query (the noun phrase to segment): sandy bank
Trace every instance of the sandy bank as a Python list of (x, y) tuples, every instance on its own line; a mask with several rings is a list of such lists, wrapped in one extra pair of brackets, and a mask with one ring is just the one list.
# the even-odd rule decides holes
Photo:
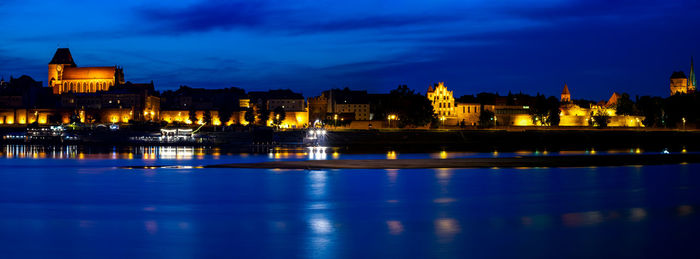
[(573, 167), (606, 166), (649, 165), (692, 163), (700, 163), (700, 154), (626, 154), (622, 155), (587, 155), (565, 156), (529, 156), (506, 158), (469, 158), (447, 159), (409, 159), (387, 160), (380, 159), (372, 160), (321, 160), (299, 161), (280, 161), (253, 163), (237, 163), (203, 166), (207, 168), (248, 168), (311, 169), (408, 169), (431, 168), (486, 168), (497, 167), (502, 168), (525, 167)]

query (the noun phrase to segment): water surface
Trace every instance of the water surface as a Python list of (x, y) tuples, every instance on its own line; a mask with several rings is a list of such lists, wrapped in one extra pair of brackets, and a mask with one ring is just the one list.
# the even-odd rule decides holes
[(688, 257), (698, 254), (700, 187), (700, 166), (696, 164), (632, 167), (504, 169), (320, 170), (206, 169), (191, 168), (121, 169), (126, 165), (175, 165), (196, 166), (205, 164), (296, 159), (381, 159), (513, 156), (523, 154), (463, 153), (444, 152), (431, 154), (334, 154), (332, 150), (320, 156), (307, 151), (280, 150), (261, 154), (229, 154), (213, 149), (179, 148), (139, 148), (92, 154), (71, 146), (53, 150), (26, 146), (10, 146), (3, 149), (0, 160), (0, 253), (4, 258), (17, 257), (127, 258), (138, 257), (196, 258), (217, 256), (236, 257), (439, 257), (610, 257)]

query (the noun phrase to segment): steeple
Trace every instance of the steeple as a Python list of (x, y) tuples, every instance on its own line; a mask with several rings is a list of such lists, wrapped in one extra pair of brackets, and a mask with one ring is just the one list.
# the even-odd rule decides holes
[(694, 70), (693, 59), (691, 55), (691, 61), (690, 74), (688, 80), (688, 86), (692, 86), (694, 88), (696, 85), (696, 80)]
[(568, 86), (565, 82), (565, 85), (561, 95), (561, 103), (570, 102), (570, 93), (568, 87)]

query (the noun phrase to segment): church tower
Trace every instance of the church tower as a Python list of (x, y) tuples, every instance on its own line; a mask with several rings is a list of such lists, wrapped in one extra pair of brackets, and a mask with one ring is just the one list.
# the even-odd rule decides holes
[(687, 92), (689, 93), (693, 93), (696, 89), (696, 80), (694, 70), (693, 59), (691, 55), (691, 62), (690, 73), (687, 84)]
[(68, 48), (58, 48), (55, 53), (52, 59), (48, 65), (48, 86), (53, 88), (55, 94), (61, 93), (59, 87), (62, 83), (63, 77), (63, 73), (67, 67), (77, 67)]
[(567, 85), (566, 82), (563, 90), (561, 94), (561, 103), (567, 103), (571, 101), (570, 97), (570, 93)]

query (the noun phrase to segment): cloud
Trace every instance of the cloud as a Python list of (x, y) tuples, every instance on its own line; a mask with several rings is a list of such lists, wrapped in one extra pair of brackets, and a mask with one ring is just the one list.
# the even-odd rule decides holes
[(254, 27), (262, 24), (265, 17), (272, 14), (263, 2), (252, 1), (240, 2), (216, 1), (204, 1), (185, 7), (139, 7), (136, 11), (137, 15), (149, 22), (155, 23), (158, 29), (165, 33), (174, 33), (205, 31), (216, 29), (229, 29), (243, 27)]
[(439, 18), (427, 18), (418, 13), (400, 13), (378, 14), (374, 12), (369, 12), (357, 15), (334, 15), (315, 8), (301, 8), (277, 2), (263, 1), (254, 1), (234, 2), (215, 0), (205, 0), (187, 6), (173, 7), (136, 7), (135, 12), (137, 17), (154, 26), (148, 30), (148, 33), (160, 34), (177, 34), (218, 30), (246, 29), (261, 32), (274, 32), (288, 34), (305, 34), (365, 30), (374, 30), (390, 28), (397, 28), (414, 25), (433, 25), (454, 22), (467, 18), (464, 13), (458, 15), (452, 15), (448, 12), (441, 14)]

